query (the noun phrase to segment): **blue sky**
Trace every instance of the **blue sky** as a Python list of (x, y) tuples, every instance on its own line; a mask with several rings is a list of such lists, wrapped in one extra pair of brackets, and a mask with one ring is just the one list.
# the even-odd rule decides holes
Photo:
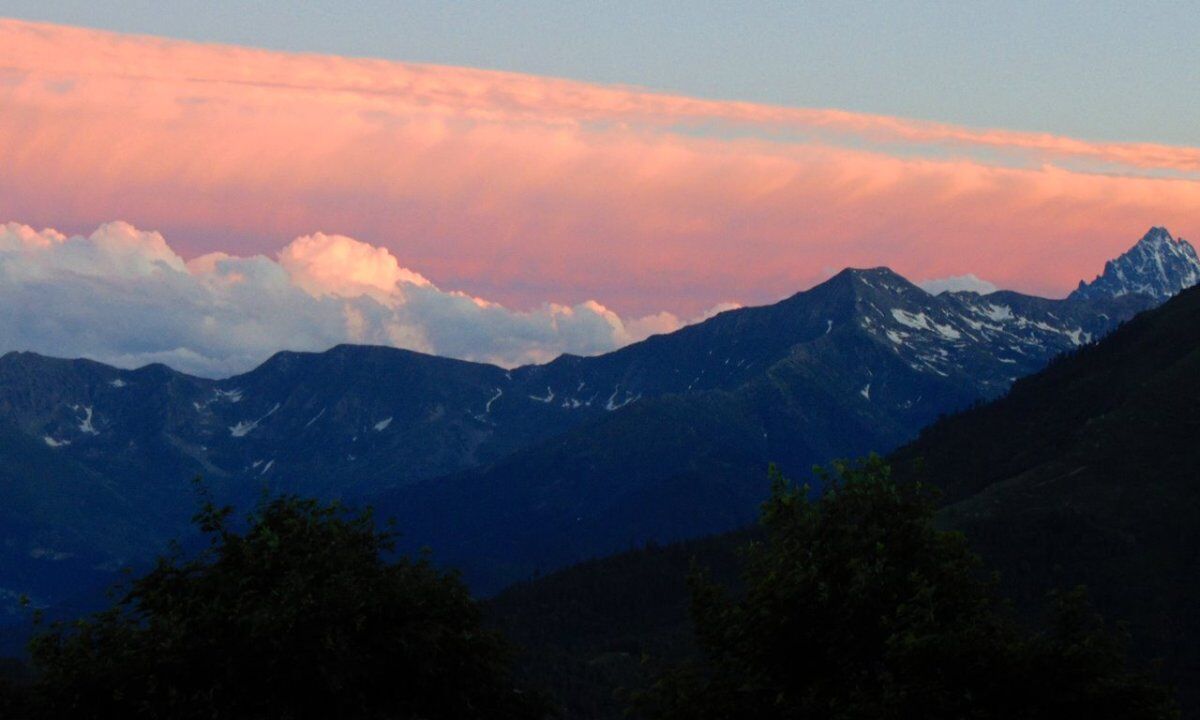
[(1200, 140), (1197, 118), (1200, 114), (1200, 11), (1190, 2), (850, 2), (828, 3), (768, 2), (579, 2), (555, 0), (514, 3), (368, 2), (244, 3), (227, 0), (111, 3), (82, 0), (2, 0), (0, 15), (115, 30), (280, 49), (439, 63), (626, 84), (710, 98), (747, 100), (798, 107), (828, 107), (980, 126), (1050, 132), (1100, 140), (1145, 141), (1193, 146)]

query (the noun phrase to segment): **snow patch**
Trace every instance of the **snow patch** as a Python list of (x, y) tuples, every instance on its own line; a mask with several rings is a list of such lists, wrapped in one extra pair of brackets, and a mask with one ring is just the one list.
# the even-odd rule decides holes
[(914, 329), (921, 330), (931, 330), (928, 319), (923, 313), (910, 313), (902, 309), (896, 308), (890, 311), (894, 319), (901, 324)]
[(962, 336), (960, 332), (952, 326), (933, 323), (934, 329), (939, 335), (948, 340), (959, 340)]
[[(98, 435), (99, 433), (94, 427), (92, 422), (93, 418), (93, 406), (83, 406), (82, 409), (85, 415), (79, 426), (80, 431), (86, 434), (94, 435)], [(79, 406), (74, 406), (74, 409), (79, 410)]]
[(555, 395), (551, 388), (547, 386), (547, 395), (542, 397), (531, 395), (528, 397), (532, 400), (548, 404), (553, 401)]
[(957, 340), (961, 338), (961, 333), (951, 325), (938, 323), (930, 319), (923, 313), (914, 314), (898, 308), (894, 308), (890, 311), (894, 319), (901, 324), (914, 329), (934, 332), (948, 340)]
[(43, 439), (47, 446), (54, 448), (68, 446), (72, 443), (68, 440), (56, 440), (48, 435), (44, 435)]
[(258, 426), (259, 420), (253, 421), (241, 421), (229, 428), (231, 436), (237, 438), (244, 437)]
[(119, 378), (108, 382), (111, 387), (120, 389), (126, 387), (127, 383)]
[(390, 425), (394, 418), (390, 416), (389, 417), (379, 422), (375, 423), (373, 427), (375, 431), (380, 432), (386, 429)]
[(1011, 320), (1014, 316), (1010, 307), (1006, 306), (999, 306), (994, 304), (990, 304), (980, 313), (994, 321), (1000, 321)]
[(1091, 341), (1091, 337), (1090, 333), (1083, 332), (1081, 328), (1077, 328), (1070, 331), (1066, 331), (1065, 333), (1074, 345), (1078, 346), (1087, 343)]
[(271, 410), (261, 417), (252, 421), (241, 421), (229, 428), (232, 437), (239, 438), (243, 437), (258, 427), (259, 423), (276, 412), (281, 407), (281, 403), (276, 403)]
[(619, 391), (619, 385), (616, 385), (612, 394), (607, 401), (605, 407), (606, 411), (615, 411), (638, 400), (642, 397), (640, 392), (634, 397), (626, 390), (624, 401), (616, 402), (616, 398)]
[(859, 392), (862, 397), (869, 401), (870, 399), (870, 393), (871, 383), (867, 383)]

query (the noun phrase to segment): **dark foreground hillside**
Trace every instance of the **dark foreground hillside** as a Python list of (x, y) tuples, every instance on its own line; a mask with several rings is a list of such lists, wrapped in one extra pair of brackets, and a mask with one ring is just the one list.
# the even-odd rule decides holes
[[(1200, 290), (1189, 290), (1157, 310), (1138, 316), (1105, 340), (1059, 359), (1043, 372), (1018, 382), (1007, 397), (941, 421), (891, 457), (899, 479), (923, 479), (944, 491), (939, 523), (963, 531), (987, 564), (1002, 573), (1002, 591), (1026, 611), (1041, 605), (1049, 591), (1085, 583), (1097, 608), (1109, 619), (1128, 624), (1134, 657), (1144, 665), (1160, 664), (1163, 676), (1178, 687), (1186, 717), (1197, 717), (1200, 700), (1194, 681), (1200, 676), (1200, 446), (1195, 441), (1200, 425)], [(613, 665), (614, 646), (593, 629), (608, 622), (615, 636), (636, 631), (644, 637), (669, 638), (673, 649), (688, 644), (685, 579), (691, 562), (726, 568), (742, 536), (732, 535), (693, 544), (650, 549), (582, 566), (513, 588), (490, 604), (497, 622), (528, 648), (526, 666), (534, 674), (545, 658), (562, 657), (551, 680), (559, 687), (576, 687), (580, 699), (608, 698), (621, 673), (603, 671)], [(642, 586), (653, 568), (657, 591), (633, 598), (627, 588)], [(536, 631), (545, 620), (554, 633)], [(649, 642), (632, 650), (653, 649)]]
[[(898, 485), (877, 455), (860, 463), (835, 463), (819, 496), (789, 483), (774, 469), (757, 537), (715, 539), (607, 563), (618, 578), (584, 567), (549, 580), (552, 593), (508, 594), (509, 612), (534, 613), (541, 621), (523, 640), (544, 645), (565, 634), (577, 641), (513, 674), (510, 640), (482, 623), (481, 609), (456, 574), (395, 553), (394, 534), (379, 531), (372, 513), (295, 497), (267, 498), (241, 523), (231, 509), (205, 503), (194, 520), (210, 543), (196, 553), (180, 549), (131, 582), (106, 611), (45, 627), (31, 643), (29, 668), (0, 664), (0, 717), (33, 720), (241, 720), (419, 718), (430, 720), (541, 720), (614, 715), (621, 704), (645, 720), (925, 718), (929, 720), (1053, 720), (1076, 716), (1100, 720), (1178, 720), (1171, 690), (1129, 663), (1124, 647), (1078, 593), (1067, 593), (1050, 602), (1045, 624), (1032, 628), (1017, 619), (960, 534), (938, 529), (930, 489), (920, 484)], [(692, 554), (703, 554), (718, 567), (689, 579), (686, 598), (670, 580)], [(674, 626), (683, 600), (692, 608), (694, 643)], [(590, 612), (595, 594), (608, 598), (609, 615)], [(593, 652), (599, 642), (608, 650), (581, 663), (580, 650)], [(630, 694), (583, 691), (632, 686)]]
[(685, 579), (697, 557), (720, 582), (733, 583), (738, 579), (740, 547), (760, 534), (755, 529), (667, 545), (654, 545), (612, 557), (583, 563), (532, 581), (518, 583), (486, 603), (489, 614), (517, 646), (525, 649), (518, 667), (520, 681), (540, 687), (562, 704), (568, 717), (589, 718), (618, 716), (629, 700), (628, 693), (616, 689), (644, 688), (665, 662), (675, 661), (695, 649), (688, 613), (690, 598)]
[(984, 558), (1002, 573), (1005, 589), (1018, 603), (1029, 604), (1050, 588), (1086, 584), (1099, 607), (1109, 616), (1127, 621), (1137, 656), (1162, 661), (1167, 677), (1176, 683), (1194, 717), (1200, 702), (1200, 534), (1200, 320), (1200, 292), (1191, 289), (1159, 309), (1139, 315), (1103, 342), (1061, 359), (1046, 370), (1017, 383), (1006, 398), (936, 424), (894, 458), (904, 477), (927, 477), (944, 490), (947, 504), (940, 514), (945, 524), (964, 531)]

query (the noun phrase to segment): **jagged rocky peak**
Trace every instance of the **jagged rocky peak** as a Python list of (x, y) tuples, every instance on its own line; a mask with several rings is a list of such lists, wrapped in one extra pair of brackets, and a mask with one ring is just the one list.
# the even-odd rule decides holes
[(1132, 248), (1115, 259), (1107, 262), (1103, 273), (1090, 283), (1081, 282), (1077, 290), (1071, 296), (1075, 298), (1116, 297), (1137, 293), (1162, 301), (1200, 282), (1200, 260), (1194, 247), (1183, 238), (1175, 239), (1164, 227), (1154, 227)]

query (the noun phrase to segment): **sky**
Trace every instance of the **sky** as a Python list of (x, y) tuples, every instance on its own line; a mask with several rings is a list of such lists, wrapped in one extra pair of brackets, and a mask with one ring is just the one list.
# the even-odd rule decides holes
[(998, 2), (598, 2), (571, 0), (504, 2), (383, 1), (233, 2), (229, 0), (122, 0), (0, 0), (0, 16), (264, 48), (472, 67), (629, 85), (692, 96), (804, 107), (826, 107), (970, 125), (1052, 132), (1091, 139), (1194, 144), (1200, 104), (1200, 63), (1194, 62), (1200, 19), (1193, 2), (1112, 1)]
[(1060, 297), (1157, 224), (1191, 238), (1200, 227), (1200, 153), (1193, 123), (1200, 106), (1200, 63), (1189, 62), (1198, 21), (1183, 5), (1012, 4), (981, 11), (982, 4), (781, 4), (696, 10), (689, 6), (555, 3), (514, 5), (357, 4), (345, 13), (317, 2), (300, 11), (277, 4), (180, 3), (167, 12), (150, 3), (1, 4), (0, 35), (0, 306), (0, 348), (86, 356), (128, 366), (156, 360), (211, 376), (247, 369), (277, 349), (322, 349), (339, 341), (375, 342), (508, 365), (549, 359), (559, 352), (597, 353), (740, 304), (767, 303), (811, 286), (845, 266), (889, 266), (913, 280), (956, 279)]

